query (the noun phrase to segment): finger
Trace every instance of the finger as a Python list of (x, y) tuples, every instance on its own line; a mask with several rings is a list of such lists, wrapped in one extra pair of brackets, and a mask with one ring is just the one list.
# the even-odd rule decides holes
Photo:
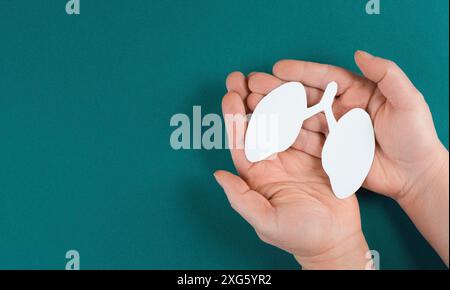
[(333, 108), (334, 114), (336, 119), (338, 119), (350, 110), (355, 108), (359, 108), (370, 111), (368, 106), (373, 98), (374, 90), (376, 87), (373, 82), (369, 81), (364, 82), (366, 83), (360, 83), (360, 85), (355, 85), (350, 88), (343, 94), (338, 98), (334, 99)]
[(226, 81), (226, 85), (228, 92), (233, 91), (239, 94), (243, 100), (248, 96), (249, 92), (249, 90), (247, 84), (247, 80), (245, 76), (240, 72), (231, 72), (227, 77)]
[(303, 61), (289, 60), (283, 60), (276, 63), (273, 68), (273, 74), (277, 77), (285, 81), (298, 81), (303, 83), (304, 85), (324, 90), (330, 82), (335, 81), (338, 85), (338, 96), (348, 89), (356, 82), (361, 82), (361, 78), (349, 71), (339, 67), (323, 64)]
[[(263, 92), (264, 93), (251, 92), (246, 101), (248, 107), (250, 111), (254, 111), (259, 102), (269, 93), (278, 86), (272, 87), (270, 87), (266, 86), (265, 90), (262, 90), (261, 85), (255, 84), (253, 85), (258, 87), (257, 91)], [(305, 89), (307, 97), (307, 104), (308, 106), (312, 106), (316, 104), (321, 100), (323, 93), (323, 91), (315, 88), (309, 87), (306, 86)]]
[[(248, 77), (248, 86), (251, 92), (251, 93), (255, 93), (258, 95), (266, 95), (276, 88), (285, 83), (285, 82), (274, 76), (266, 73), (254, 73)], [(305, 86), (304, 85), (307, 96), (308, 106), (314, 105), (319, 102), (323, 94), (322, 90), (316, 88)]]
[(423, 101), (423, 97), (406, 75), (394, 62), (381, 58), (373, 56), (367, 52), (357, 51), (355, 54), (355, 61), (363, 74), (369, 79), (377, 84), (379, 89), (390, 103), (395, 107), (407, 109), (412, 108), (422, 101)]
[(246, 101), (247, 101), (247, 107), (249, 108), (250, 112), (253, 112), (256, 108), (256, 107), (260, 101), (264, 98), (264, 95), (256, 93), (250, 93)]
[(244, 151), (244, 144), (245, 132), (247, 125), (244, 103), (240, 96), (236, 92), (232, 91), (225, 95), (222, 101), (222, 109), (224, 117), (227, 134), (228, 144), (234, 164), (239, 173), (242, 174), (251, 167), (251, 163), (246, 159)]
[[(314, 105), (318, 103), (323, 95), (323, 91), (322, 91), (318, 89), (308, 87), (304, 87), (307, 95), (307, 106), (309, 107)], [(250, 112), (253, 112), (259, 103), (265, 96), (265, 95), (257, 93), (250, 93), (250, 94), (247, 98), (246, 102)]]
[(321, 90), (316, 88), (305, 86), (304, 85), (307, 96), (307, 103), (308, 107), (315, 105), (320, 102), (324, 93), (325, 92)]
[(325, 141), (325, 137), (323, 134), (315, 132), (302, 128), (296, 140), (292, 146), (295, 149), (299, 150), (317, 158), (321, 158), (322, 149)]
[(258, 72), (260, 73), (254, 73), (248, 77), (248, 86), (251, 92), (260, 94), (265, 95), (269, 93), (271, 91), (283, 84), (285, 82), (272, 75), (266, 73), (262, 73)]
[(306, 119), (303, 123), (302, 128), (306, 129), (313, 132), (320, 133), (325, 135), (329, 132), (328, 128), (328, 124), (324, 113), (322, 112), (318, 114), (317, 114), (310, 118)]
[(258, 231), (264, 231), (263, 229), (268, 227), (274, 222), (275, 210), (267, 199), (263, 196), (255, 191), (251, 190), (245, 181), (240, 177), (225, 171), (216, 171), (214, 175), (217, 181), (223, 189), (233, 209), (235, 210)]

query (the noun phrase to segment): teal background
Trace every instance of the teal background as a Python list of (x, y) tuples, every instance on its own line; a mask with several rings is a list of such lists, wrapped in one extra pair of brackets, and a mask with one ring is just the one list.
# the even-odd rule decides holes
[[(81, 269), (172, 269), (181, 268), (204, 269), (297, 269), (298, 265), (290, 255), (259, 241), (253, 230), (230, 207), (222, 191), (213, 179), (213, 171), (221, 168), (234, 169), (226, 150), (172, 150), (169, 143), (171, 116), (176, 113), (192, 114), (192, 105), (201, 105), (203, 113), (220, 113), (220, 99), (225, 92), (224, 79), (233, 70), (270, 72), (273, 62), (283, 58), (294, 58), (334, 64), (356, 71), (352, 53), (357, 49), (363, 49), (398, 62), (425, 96), (431, 108), (440, 138), (448, 149), (449, 125), (449, 77), (448, 0), (381, 0), (383, 14), (371, 17), (365, 13), (366, 0), (288, 0), (280, 1), (258, 0), (161, 0), (143, 1), (81, 0), (81, 15), (71, 16), (65, 14), (65, 0), (30, 1), (0, 0), (0, 269), (64, 269), (66, 250), (75, 249), (81, 253)], [(417, 269), (444, 268), (443, 264), (397, 205), (391, 200), (362, 191), (359, 195), (364, 230), (370, 247), (380, 251), (382, 269)]]

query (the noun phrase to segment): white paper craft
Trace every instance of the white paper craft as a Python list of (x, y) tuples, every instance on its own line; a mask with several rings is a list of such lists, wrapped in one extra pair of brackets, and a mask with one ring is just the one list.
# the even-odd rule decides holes
[(262, 99), (252, 114), (245, 137), (245, 154), (248, 160), (252, 162), (262, 161), (274, 154), (287, 150), (295, 141), (302, 127), (303, 121), (323, 111), (325, 114), (329, 129), (329, 133), (325, 142), (322, 153), (322, 166), (329, 177), (332, 189), (335, 195), (341, 199), (348, 197), (360, 188), (369, 172), (373, 161), (375, 149), (375, 138), (372, 123), (369, 115), (363, 109), (353, 109), (336, 121), (332, 111), (332, 105), (337, 92), (337, 84), (333, 82), (329, 83), (320, 102), (307, 109), (306, 92), (302, 84), (298, 82), (289, 82), (275, 89)]

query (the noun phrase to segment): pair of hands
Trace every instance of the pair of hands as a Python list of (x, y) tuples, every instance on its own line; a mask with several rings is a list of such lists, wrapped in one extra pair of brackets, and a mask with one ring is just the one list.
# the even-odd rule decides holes
[[(391, 62), (358, 50), (355, 55), (355, 61), (365, 77), (360, 76), (338, 67), (302, 61), (284, 60), (275, 64), (272, 75), (254, 72), (247, 77), (237, 71), (229, 75), (226, 82), (228, 91), (222, 101), (223, 114), (244, 115), (251, 113), (262, 98), (272, 90), (287, 81), (298, 81), (304, 84), (307, 92), (309, 106), (316, 104), (320, 99), (327, 84), (335, 80), (339, 86), (338, 97), (332, 105), (336, 120), (353, 108), (359, 107), (368, 111), (373, 123), (377, 142), (373, 165), (363, 186), (370, 190), (392, 197), (413, 214), (418, 197), (442, 171), (442, 167), (447, 167), (447, 241), (436, 246), (442, 248), (444, 259), (448, 264), (448, 152), (438, 139), (429, 109), (423, 97), (398, 66)], [(325, 114), (319, 114), (305, 121), (298, 138), (291, 148), (284, 152), (277, 154), (276, 158), (252, 164), (246, 158), (242, 146), (230, 146), (231, 155), (239, 176), (225, 171), (217, 171), (214, 175), (224, 190), (233, 208), (252, 225), (261, 240), (292, 253), (305, 269), (364, 269), (369, 261), (365, 256), (369, 249), (362, 232), (358, 202), (355, 195), (343, 200), (337, 199), (332, 192), (328, 177), (323, 170), (320, 158), (327, 131)], [(233, 129), (233, 123), (225, 118), (229, 139), (243, 145), (245, 132)]]

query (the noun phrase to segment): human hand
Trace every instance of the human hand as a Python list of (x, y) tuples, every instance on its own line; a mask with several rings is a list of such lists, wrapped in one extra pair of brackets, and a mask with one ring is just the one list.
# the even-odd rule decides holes
[(368, 261), (365, 256), (369, 248), (362, 233), (358, 203), (355, 196), (342, 200), (337, 199), (332, 192), (328, 178), (321, 167), (320, 154), (324, 139), (323, 134), (304, 129), (301, 130), (299, 137), (292, 147), (286, 151), (278, 154), (275, 158), (252, 164), (245, 157), (243, 147), (245, 130), (234, 129), (235, 122), (226, 116), (245, 116), (249, 111), (245, 103), (249, 94), (246, 78), (240, 73), (233, 73), (226, 79), (229, 92), (223, 97), (222, 106), (229, 138), (232, 158), (240, 177), (225, 171), (216, 171), (215, 177), (224, 190), (233, 208), (251, 224), (260, 238), (264, 241), (294, 254), (301, 265), (307, 269), (364, 269)]

